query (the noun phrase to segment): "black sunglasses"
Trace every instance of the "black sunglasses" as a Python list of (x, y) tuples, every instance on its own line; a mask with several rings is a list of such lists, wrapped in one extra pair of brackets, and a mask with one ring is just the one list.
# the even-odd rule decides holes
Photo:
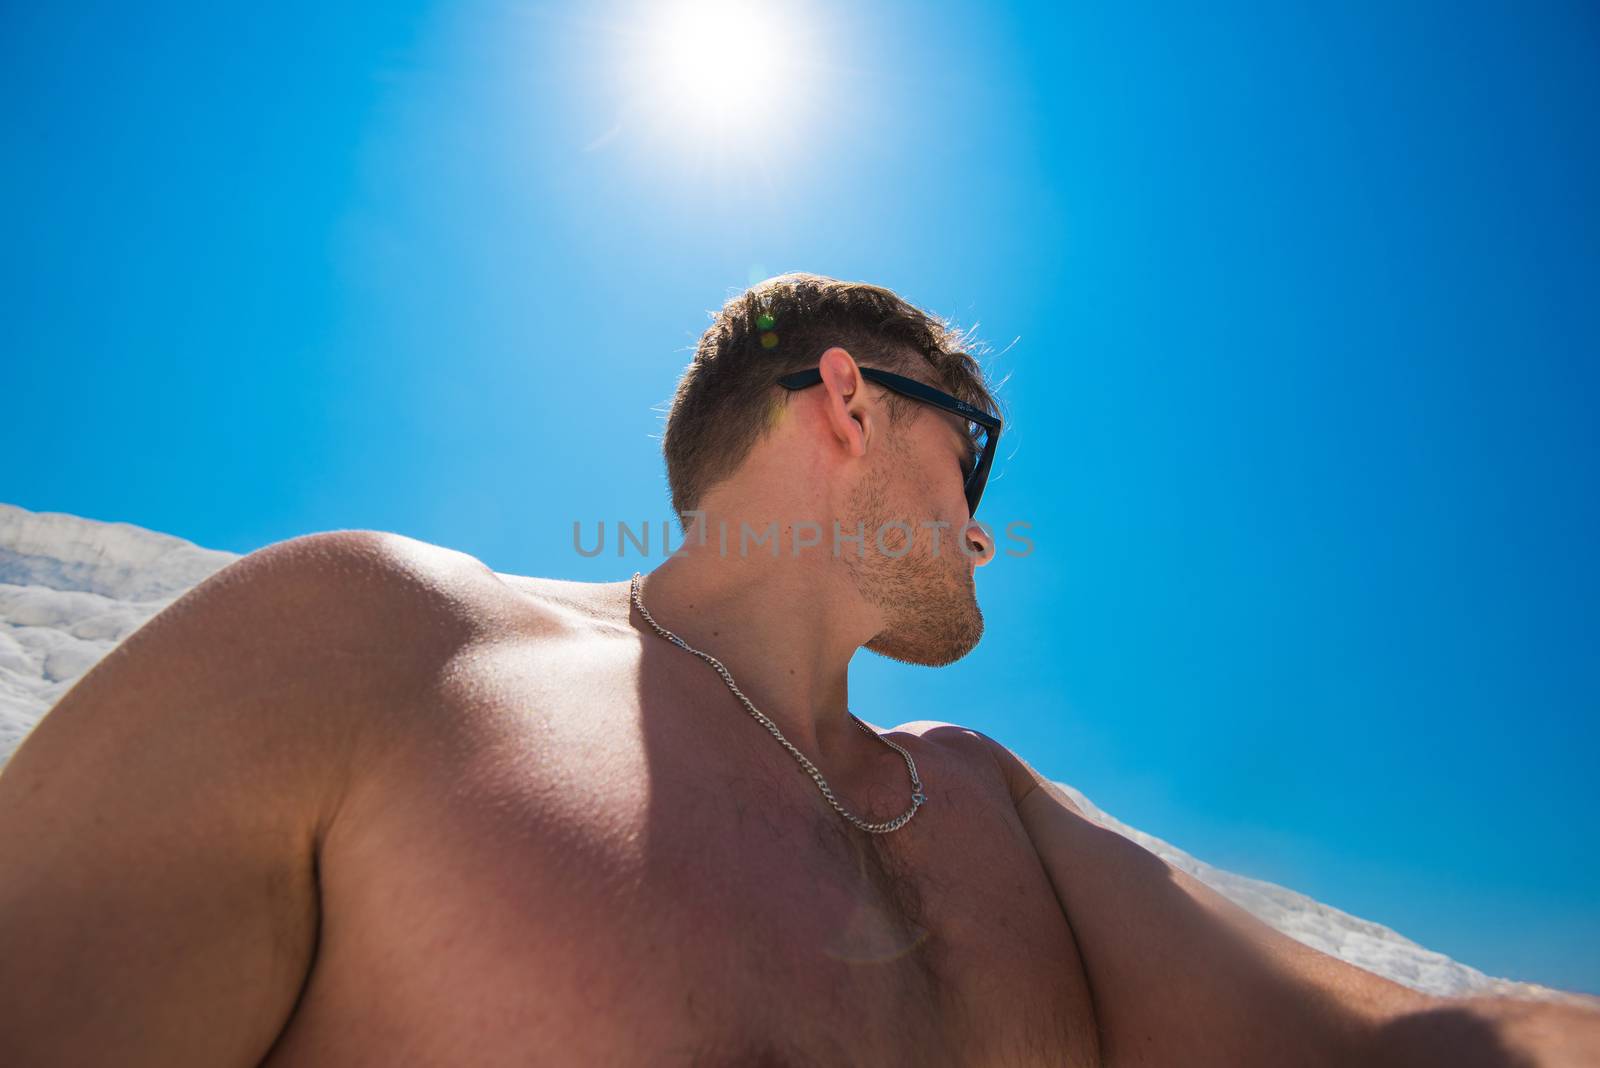
[[(970, 516), (974, 516), (985, 486), (1002, 426), (999, 418), (914, 379), (875, 368), (864, 367), (859, 369), (864, 378), (913, 399), (955, 414), (969, 422), (968, 435), (978, 453), (975, 465), (966, 477), (965, 490)], [(799, 390), (822, 382), (821, 369), (814, 367), (786, 375), (777, 380), (777, 384), (791, 390)]]

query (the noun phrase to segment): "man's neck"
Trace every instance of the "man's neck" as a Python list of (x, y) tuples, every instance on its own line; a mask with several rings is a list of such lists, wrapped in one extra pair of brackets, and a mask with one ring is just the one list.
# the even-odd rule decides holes
[[(693, 541), (642, 578), (641, 599), (658, 625), (720, 661), (755, 707), (777, 725), (783, 736), (814, 761), (833, 766), (848, 765), (860, 755), (864, 738), (848, 717), (848, 665), (856, 650), (872, 638), (880, 625), (876, 612), (862, 601), (847, 573), (825, 554), (796, 558), (782, 551), (775, 557), (768, 551), (722, 554), (714, 537), (704, 547)], [(652, 627), (635, 613), (636, 625), (657, 641)]]

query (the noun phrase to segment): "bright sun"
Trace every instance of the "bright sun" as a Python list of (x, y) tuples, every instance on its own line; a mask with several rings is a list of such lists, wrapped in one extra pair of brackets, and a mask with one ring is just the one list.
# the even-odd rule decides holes
[(798, 69), (798, 38), (778, 7), (770, 3), (717, 0), (682, 0), (652, 7), (649, 28), (643, 39), (645, 58), (639, 91), (651, 95), (652, 110), (658, 109), (671, 117), (671, 125), (680, 130), (710, 126), (724, 128), (746, 125), (780, 104), (780, 97), (804, 94), (791, 80)]

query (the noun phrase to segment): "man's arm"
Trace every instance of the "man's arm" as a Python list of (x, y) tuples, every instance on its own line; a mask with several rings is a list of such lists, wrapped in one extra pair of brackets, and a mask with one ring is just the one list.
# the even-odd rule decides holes
[(259, 1063), (292, 1013), (314, 958), (320, 919), (316, 864), (320, 843), (338, 809), (351, 766), (361, 766), (363, 725), (400, 701), (421, 660), (413, 611), (422, 582), (410, 581), (391, 534), (341, 530), (278, 543), (236, 561), (180, 597), (104, 657), (42, 718), (0, 774), (0, 1057), (10, 1064), (243, 1065)]
[(1000, 744), (993, 743), (1019, 812), (1076, 938), (1093, 997), (1106, 1065), (1216, 1065), (1231, 1068), (1334, 1065), (1517, 1068), (1600, 1064), (1600, 1012), (1572, 1005), (1489, 998), (1449, 999), (1419, 993), (1297, 942), (1266, 925), (1182, 871), (1083, 814), (1065, 793)]

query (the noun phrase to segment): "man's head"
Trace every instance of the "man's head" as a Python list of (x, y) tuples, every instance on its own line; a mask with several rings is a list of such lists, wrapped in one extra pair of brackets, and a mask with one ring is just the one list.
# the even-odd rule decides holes
[[(971, 459), (966, 420), (864, 379), (860, 368), (876, 368), (912, 378), (991, 414), (999, 410), (968, 347), (972, 338), (881, 287), (792, 273), (762, 282), (727, 303), (713, 318), (678, 386), (662, 438), (673, 505), (687, 533), (690, 511), (705, 509), (713, 490), (728, 511), (738, 511), (759, 496), (768, 507), (778, 498), (780, 527), (803, 519), (820, 522), (823, 543), (814, 550), (839, 563), (865, 601), (881, 610), (885, 626), (867, 646), (887, 656), (918, 663), (949, 663), (969, 651), (983, 632), (972, 581), (974, 566), (988, 560), (993, 545), (974, 528), (969, 539), (963, 474)], [(793, 392), (776, 384), (785, 373), (816, 368), (824, 381)], [(847, 536), (864, 529), (865, 543), (845, 542), (842, 553), (830, 554), (835, 519)]]

